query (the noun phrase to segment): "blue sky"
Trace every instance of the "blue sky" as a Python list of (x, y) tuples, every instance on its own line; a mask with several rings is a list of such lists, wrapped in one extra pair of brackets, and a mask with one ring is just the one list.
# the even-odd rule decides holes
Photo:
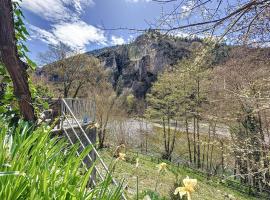
[[(215, 18), (215, 15), (221, 18), (226, 7), (230, 8), (239, 7), (249, 0), (245, 0), (241, 3), (235, 0), (225, 1), (220, 5), (215, 1), (205, 1), (208, 3), (198, 7), (195, 2), (199, 3), (202, 1), (186, 0), (176, 0), (170, 3), (159, 3), (152, 0), (22, 0), (21, 6), (24, 14), (27, 27), (30, 33), (30, 37), (26, 44), (31, 51), (30, 56), (33, 60), (40, 64), (38, 55), (48, 49), (48, 45), (62, 42), (79, 51), (84, 52), (108, 46), (118, 45), (131, 42), (140, 33), (136, 31), (120, 30), (113, 31), (108, 29), (121, 28), (149, 29), (154, 22), (154, 28), (168, 28), (172, 26), (178, 26), (185, 25), (207, 19), (211, 16)], [(163, 21), (161, 27), (157, 22), (163, 13), (168, 14), (175, 10), (177, 18), (169, 18)], [(181, 36), (191, 36), (187, 30), (178, 30), (171, 34)], [(222, 34), (227, 22), (221, 27), (216, 29), (214, 35), (217, 36)], [(198, 28), (193, 32), (199, 37), (206, 37), (201, 33), (197, 34)], [(220, 10), (217, 12), (217, 7)]]
[(107, 29), (112, 28), (125, 27), (142, 29), (149, 28), (149, 23), (154, 21), (160, 17), (162, 9), (171, 9), (172, 4), (164, 6), (164, 4), (156, 3), (149, 0), (23, 0), (21, 6), (25, 16), (25, 20), (31, 37), (27, 43), (30, 50), (30, 57), (39, 63), (38, 54), (47, 50), (49, 44), (56, 44), (60, 41), (65, 43), (74, 48), (84, 51), (125, 43), (132, 41), (139, 32), (125, 31), (114, 31), (104, 30), (103, 28)]

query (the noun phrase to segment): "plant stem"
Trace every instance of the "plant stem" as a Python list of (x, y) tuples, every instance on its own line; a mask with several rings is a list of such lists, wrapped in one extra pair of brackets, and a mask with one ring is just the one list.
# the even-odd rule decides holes
[(157, 188), (160, 176), (160, 172), (159, 171), (158, 175), (155, 187), (155, 193), (157, 190)]
[(137, 191), (137, 200), (139, 199), (139, 179), (137, 175), (136, 177), (137, 189), (136, 187)]

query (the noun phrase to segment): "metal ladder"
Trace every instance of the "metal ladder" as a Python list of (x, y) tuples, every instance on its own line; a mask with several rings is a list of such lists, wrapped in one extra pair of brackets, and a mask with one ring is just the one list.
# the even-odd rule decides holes
[[(107, 166), (96, 149), (95, 145), (92, 142), (87, 135), (85, 131), (82, 127), (82, 122), (79, 121), (78, 118), (82, 119), (82, 114), (86, 112), (90, 114), (90, 121), (93, 122), (95, 121), (95, 106), (93, 102), (94, 101), (90, 101), (81, 99), (61, 99), (61, 116), (60, 127), (65, 134), (71, 145), (75, 145), (74, 144), (67, 129), (71, 130), (80, 144), (83, 151), (89, 144), (92, 148), (92, 152), (101, 164), (102, 170), (98, 169), (97, 165), (93, 166), (96, 173), (103, 182), (106, 176), (101, 171), (105, 171), (106, 174), (110, 174), (109, 170)], [(111, 182), (116, 186), (120, 186), (113, 177)], [(95, 178), (91, 178), (91, 181), (95, 187), (97, 184)], [(95, 161), (88, 153), (87, 157), (92, 163)], [(126, 200), (125, 194), (121, 193), (122, 199)], [(82, 162), (86, 170), (88, 171), (85, 161)], [(78, 134), (75, 129), (80, 129), (78, 130), (82, 133)], [(82, 140), (87, 141), (87, 146)], [(83, 138), (80, 137), (81, 134)], [(76, 154), (79, 155), (79, 152)]]

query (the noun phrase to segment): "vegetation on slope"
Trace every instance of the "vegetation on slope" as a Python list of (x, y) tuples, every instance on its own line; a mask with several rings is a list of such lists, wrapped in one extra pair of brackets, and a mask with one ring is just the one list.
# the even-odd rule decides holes
[[(156, 195), (160, 197), (155, 199), (179, 199), (178, 196), (173, 195), (175, 188), (180, 186), (183, 179), (187, 177), (194, 178), (198, 180), (198, 184), (196, 188), (194, 193), (192, 193), (192, 200), (225, 200), (223, 199), (232, 200), (253, 200), (257, 199), (257, 198), (243, 194), (235, 190), (225, 186), (223, 183), (211, 178), (207, 179), (203, 176), (192, 170), (181, 166), (168, 165), (168, 170), (159, 177), (157, 165), (163, 161), (152, 157), (141, 154), (137, 154), (133, 152), (127, 151), (126, 154), (126, 161), (122, 161), (118, 163), (114, 173), (115, 177), (120, 179), (124, 178), (125, 180), (124, 187), (126, 183), (125, 189), (127, 194), (130, 199), (135, 199), (136, 195), (136, 187), (137, 189), (136, 177), (138, 174), (139, 182), (139, 195), (140, 199), (144, 199), (144, 195), (154, 193), (155, 189), (156, 182), (158, 181), (158, 185)], [(105, 159), (109, 163), (112, 158), (112, 152), (105, 149), (100, 152)], [(137, 168), (135, 167), (136, 163), (136, 158), (139, 158), (139, 167)]]

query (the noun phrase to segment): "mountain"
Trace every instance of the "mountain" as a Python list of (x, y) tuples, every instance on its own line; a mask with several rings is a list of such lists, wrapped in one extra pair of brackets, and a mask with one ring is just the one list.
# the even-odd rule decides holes
[(138, 98), (143, 98), (153, 83), (157, 78), (158, 74), (162, 72), (166, 66), (174, 65), (177, 61), (187, 57), (201, 40), (197, 38), (193, 39), (186, 39), (169, 36), (164, 36), (156, 32), (150, 31), (136, 38), (135, 41), (129, 44), (110, 47), (92, 51), (87, 53), (88, 55), (92, 55), (100, 59), (104, 65), (111, 73), (111, 81), (115, 89), (120, 88), (121, 92), (131, 92)]
[[(143, 99), (151, 87), (154, 81), (156, 81), (159, 74), (163, 72), (164, 69), (175, 64), (182, 59), (188, 57), (197, 47), (204, 42), (199, 38), (183, 38), (167, 35), (163, 35), (155, 31), (149, 31), (137, 37), (134, 41), (129, 44), (108, 47), (88, 52), (86, 55), (93, 56), (99, 59), (109, 73), (110, 75), (110, 81), (118, 94), (128, 94), (132, 93), (137, 99)], [(51, 65), (47, 65), (37, 70), (36, 74), (40, 76), (45, 75), (52, 82), (59, 82), (59, 74), (52, 73)], [(215, 51), (218, 58), (226, 58), (224, 47), (229, 47), (225, 45), (220, 45)]]

